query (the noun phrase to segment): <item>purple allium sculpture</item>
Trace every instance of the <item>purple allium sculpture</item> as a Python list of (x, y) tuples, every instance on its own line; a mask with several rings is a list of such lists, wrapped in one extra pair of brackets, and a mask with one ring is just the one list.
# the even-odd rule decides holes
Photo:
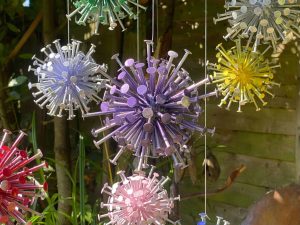
[[(199, 216), (201, 217), (201, 221), (198, 222), (197, 225), (206, 225), (207, 223), (207, 219), (209, 219), (209, 218), (206, 213), (200, 213)], [(222, 218), (223, 217), (216, 216), (217, 219), (216, 224), (217, 225), (230, 225), (230, 222), (227, 221)], [(220, 223), (223, 222), (222, 224)]]
[(274, 96), (270, 91), (273, 85), (279, 85), (273, 81), (273, 69), (281, 65), (275, 65), (264, 58), (264, 55), (270, 47), (265, 50), (262, 54), (258, 52), (253, 52), (251, 48), (241, 45), (241, 39), (236, 39), (236, 46), (228, 50), (225, 50), (221, 43), (216, 47), (218, 51), (217, 56), (218, 63), (214, 64), (210, 63), (208, 65), (209, 70), (213, 71), (213, 75), (211, 77), (214, 83), (216, 83), (218, 89), (223, 97), (219, 106), (227, 105), (226, 109), (229, 110), (233, 102), (234, 103), (238, 103), (238, 112), (242, 111), (241, 107), (248, 103), (253, 103), (258, 111), (260, 110), (259, 103), (260, 101), (264, 107), (267, 103), (264, 99), (266, 95)]
[(59, 40), (55, 40), (53, 43), (55, 44), (56, 51), (51, 48), (50, 44), (40, 50), (45, 54), (45, 59), (43, 60), (33, 56), (33, 67), (29, 66), (29, 71), (33, 71), (37, 78), (37, 83), (29, 83), (29, 89), (35, 88), (38, 91), (31, 94), (37, 99), (33, 101), (42, 108), (46, 107), (49, 110), (48, 115), (62, 117), (63, 115), (63, 111), (67, 111), (69, 121), (75, 117), (74, 110), (80, 109), (81, 113), (84, 114), (89, 111), (88, 103), (94, 101), (98, 103), (101, 99), (97, 95), (98, 91), (105, 86), (105, 80), (101, 79), (99, 71), (106, 71), (106, 67), (104, 65), (100, 66), (93, 60), (92, 55), (95, 51), (95, 45), (92, 45), (87, 53), (85, 55), (80, 49), (81, 41), (73, 40), (72, 43), (62, 47)]
[(101, 192), (108, 195), (107, 203), (101, 203), (101, 207), (107, 207), (108, 213), (103, 215), (99, 215), (99, 220), (105, 217), (109, 217), (110, 222), (105, 224), (120, 225), (124, 224), (133, 225), (139, 224), (140, 225), (163, 225), (167, 222), (174, 224), (180, 224), (178, 220), (175, 222), (167, 218), (168, 216), (174, 206), (174, 200), (180, 200), (180, 197), (170, 198), (168, 197), (168, 193), (163, 186), (171, 179), (163, 177), (159, 180), (159, 174), (153, 172), (154, 168), (153, 165), (147, 177), (141, 170), (129, 177), (125, 177), (124, 171), (117, 172), (121, 179), (121, 181), (114, 184), (110, 187), (106, 183)]
[[(147, 166), (147, 157), (169, 156), (173, 158), (175, 165), (181, 167), (185, 167), (185, 162), (181, 155), (188, 149), (184, 145), (190, 138), (193, 131), (214, 133), (214, 129), (207, 129), (197, 124), (201, 111), (198, 101), (204, 98), (211, 96), (216, 95), (217, 91), (204, 95), (198, 95), (197, 88), (204, 85), (209, 82), (209, 78), (204, 79), (198, 83), (194, 83), (187, 72), (182, 66), (187, 57), (191, 53), (187, 50), (177, 66), (173, 65), (173, 60), (179, 56), (175, 51), (168, 51), (169, 60), (151, 58), (151, 41), (146, 41), (147, 45), (147, 66), (143, 63), (138, 62), (131, 58), (126, 60), (124, 66), (118, 58), (117, 54), (111, 58), (116, 60), (120, 66), (120, 72), (116, 79), (111, 79), (112, 85), (106, 84), (107, 90), (104, 96), (100, 112), (89, 113), (84, 116), (86, 117), (106, 115), (105, 125), (101, 128), (92, 130), (92, 134), (96, 137), (101, 133), (112, 128), (115, 129), (99, 140), (94, 142), (98, 149), (102, 143), (112, 137), (116, 140), (121, 148), (115, 157), (111, 162), (115, 164), (122, 153), (128, 149), (134, 150), (135, 156), (139, 157), (138, 169)], [(102, 72), (102, 75), (108, 78), (110, 76)]]
[(229, 38), (233, 39), (240, 35), (242, 37), (248, 38), (249, 42), (254, 42), (254, 46), (253, 50), (256, 51), (258, 44), (266, 42), (270, 43), (273, 47), (274, 51), (276, 51), (278, 42), (279, 40), (284, 41), (291, 36), (291, 32), (296, 38), (300, 36), (299, 28), (300, 16), (300, 5), (298, 0), (226, 0), (225, 7), (228, 11), (222, 14), (218, 14), (218, 18), (213, 20), (215, 23), (219, 21), (228, 20), (231, 27), (227, 29), (227, 35), (224, 36), (225, 40)]
[(98, 30), (100, 24), (109, 26), (109, 30), (114, 30), (118, 23), (119, 23), (124, 32), (125, 28), (121, 20), (128, 16), (131, 19), (137, 19), (136, 6), (146, 11), (146, 8), (141, 5), (135, 0), (100, 0), (94, 1), (96, 0), (73, 0), (74, 6), (77, 8), (73, 12), (67, 15), (68, 19), (77, 14), (80, 14), (80, 18), (75, 22), (79, 25), (84, 25), (88, 22), (96, 22), (95, 34), (98, 34)]
[(36, 159), (40, 159), (43, 155), (39, 149), (38, 153), (31, 157), (28, 156), (26, 150), (21, 150), (17, 147), (26, 134), (22, 130), (11, 146), (5, 145), (11, 132), (7, 130), (3, 130), (4, 134), (0, 143), (0, 215), (0, 224), (6, 224), (11, 225), (15, 224), (14, 220), (19, 224), (31, 224), (30, 222), (26, 223), (25, 218), (26, 214), (29, 213), (41, 216), (43, 215), (29, 208), (37, 197), (43, 197), (43, 190), (47, 191), (48, 186), (46, 182), (41, 186), (33, 177), (35, 172), (42, 168), (47, 167), (47, 162), (42, 162), (41, 164), (33, 166), (32, 164)]

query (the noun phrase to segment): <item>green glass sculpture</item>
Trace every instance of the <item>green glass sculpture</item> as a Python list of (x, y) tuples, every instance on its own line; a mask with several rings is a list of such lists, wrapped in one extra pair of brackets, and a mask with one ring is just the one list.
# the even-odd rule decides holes
[(147, 8), (141, 5), (140, 5), (138, 0), (78, 0), (74, 0), (73, 3), (76, 9), (66, 16), (69, 19), (75, 15), (79, 14), (80, 15), (79, 19), (76, 19), (76, 23), (80, 25), (85, 25), (90, 22), (96, 22), (95, 34), (98, 34), (99, 25), (101, 24), (109, 26), (109, 30), (114, 30), (118, 23), (119, 23), (123, 31), (126, 29), (122, 21), (125, 17), (129, 16), (129, 18), (136, 19), (137, 17), (137, 13), (139, 8), (145, 10)]

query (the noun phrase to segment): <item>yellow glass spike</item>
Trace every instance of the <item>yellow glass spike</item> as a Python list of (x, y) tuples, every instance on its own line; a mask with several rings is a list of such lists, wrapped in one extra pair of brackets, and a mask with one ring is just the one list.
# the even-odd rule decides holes
[(240, 40), (237, 40), (235, 46), (228, 50), (223, 48), (222, 44), (219, 44), (217, 48), (218, 52), (216, 55), (218, 64), (210, 64), (209, 71), (210, 69), (210, 76), (215, 84), (216, 84), (220, 92), (223, 97), (219, 105), (221, 107), (225, 104), (228, 111), (233, 103), (238, 103), (237, 111), (240, 112), (243, 105), (250, 103), (254, 104), (258, 112), (260, 109), (259, 103), (263, 106), (267, 104), (265, 97), (268, 95), (274, 97), (270, 90), (273, 86), (278, 84), (272, 81), (273, 77), (273, 68), (279, 67), (271, 62), (264, 58), (263, 54), (257, 52), (253, 52), (251, 48), (246, 47), (242, 45)]

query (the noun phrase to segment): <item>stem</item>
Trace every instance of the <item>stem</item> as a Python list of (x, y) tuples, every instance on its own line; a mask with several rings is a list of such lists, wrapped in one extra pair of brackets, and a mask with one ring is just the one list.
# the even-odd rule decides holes
[[(158, 53), (158, 58), (165, 58), (167, 55), (168, 51), (172, 48), (173, 28), (174, 21), (175, 5), (175, 1), (170, 1), (170, 2), (167, 8), (168, 10), (168, 16), (166, 17), (167, 21), (166, 23), (167, 25), (166, 29), (163, 35), (160, 39), (160, 43), (156, 44), (157, 48), (154, 52)], [(179, 203), (180, 202), (176, 201), (174, 203), (174, 207), (171, 212), (170, 217), (171, 219), (175, 221), (179, 219)], [(172, 183), (170, 188), (171, 196), (175, 197), (178, 196), (179, 192), (179, 184), (175, 182), (175, 178), (173, 177)]]
[[(174, 201), (174, 207), (171, 212), (170, 217), (171, 220), (175, 221), (179, 220), (179, 201)], [(173, 177), (171, 186), (170, 187), (170, 195), (175, 198), (176, 197), (179, 195), (179, 184), (175, 182), (175, 178)], [(175, 172), (174, 175), (175, 177)]]
[(69, 144), (67, 139), (68, 135), (68, 130), (67, 121), (63, 118), (55, 118), (54, 121), (54, 133), (55, 131), (54, 140), (55, 166), (56, 167), (57, 185), (58, 193), (61, 198), (58, 204), (58, 211), (64, 213), (58, 215), (58, 224), (63, 225), (71, 225), (70, 221), (62, 214), (71, 215), (72, 211), (72, 202), (71, 198), (72, 194), (72, 184), (70, 179), (68, 175), (68, 171), (70, 171), (71, 165), (70, 153), (70, 149)]
[[(107, 172), (109, 180), (109, 184), (112, 185), (113, 183), (113, 179), (111, 165), (109, 160), (110, 154), (109, 146), (106, 140), (103, 144), (104, 148), (103, 157), (104, 155), (104, 161), (107, 162)], [(103, 123), (101, 119), (100, 118), (101, 128), (103, 125)], [(106, 134), (105, 130), (103, 133), (103, 136), (107, 135)]]
[(80, 192), (80, 223), (81, 225), (85, 225), (85, 186), (84, 182), (85, 164), (85, 151), (84, 140), (82, 136), (80, 134), (79, 155), (79, 174)]

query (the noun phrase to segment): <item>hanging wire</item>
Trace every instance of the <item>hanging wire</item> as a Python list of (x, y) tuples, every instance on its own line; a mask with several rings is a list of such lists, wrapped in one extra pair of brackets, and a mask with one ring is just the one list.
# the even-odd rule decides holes
[(138, 3), (139, 5), (139, 0), (137, 0), (137, 59), (139, 62), (140, 58), (140, 19), (139, 12), (139, 8)]
[[(68, 41), (68, 45), (70, 42), (70, 20), (71, 19), (67, 18), (67, 29)], [(70, 2), (71, 1), (67, 0), (67, 15), (71, 14), (70, 13)]]
[(159, 8), (158, 6), (159, 2), (158, 0), (154, 0), (156, 1), (156, 43), (158, 46), (159, 38), (159, 14), (158, 10)]
[(154, 43), (155, 27), (155, 10), (156, 12), (155, 7), (155, 0), (152, 0), (152, 52), (154, 52)]
[[(205, 182), (204, 180), (205, 186), (205, 191), (204, 189), (205, 195), (204, 199), (205, 209), (205, 214), (207, 214), (207, 172), (206, 168), (207, 158), (207, 136), (206, 132), (204, 136), (205, 142), (205, 151), (204, 162), (205, 169), (204, 167), (205, 175)], [(207, 0), (205, 0), (205, 77), (206, 79), (208, 75), (207, 74)], [(205, 119), (204, 126), (207, 127), (207, 100), (205, 97), (205, 110), (204, 114)], [(205, 83), (205, 96), (207, 93), (207, 83)]]

